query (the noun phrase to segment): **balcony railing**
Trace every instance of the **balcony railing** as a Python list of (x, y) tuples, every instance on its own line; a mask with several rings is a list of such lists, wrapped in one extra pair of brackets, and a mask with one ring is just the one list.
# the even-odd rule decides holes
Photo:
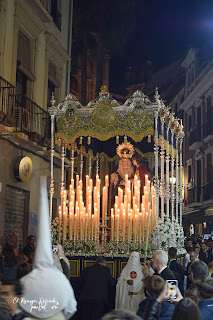
[(0, 77), (0, 111), (1, 111), (10, 116), (13, 116), (15, 103), (15, 87), (12, 85), (7, 81), (4, 78)]
[(202, 187), (203, 189), (203, 201), (207, 201), (213, 199), (213, 182), (211, 182), (207, 184)]
[(193, 131), (190, 132), (190, 145), (191, 145), (196, 142), (200, 142), (201, 140), (201, 126), (197, 126), (194, 130), (193, 128)]
[(14, 112), (15, 125), (16, 131), (23, 132), (27, 134), (33, 133), (38, 134), (43, 138), (50, 138), (50, 117), (47, 111), (46, 111), (39, 106), (34, 102), (25, 96), (23, 95), (16, 95), (16, 104)]
[(212, 135), (213, 135), (213, 131), (212, 118), (210, 118), (203, 126), (203, 138), (204, 140), (207, 136)]
[(193, 189), (188, 189), (188, 195), (187, 200), (188, 204), (191, 204), (196, 202), (200, 202), (201, 200), (201, 187), (199, 186), (200, 187), (191, 188)]

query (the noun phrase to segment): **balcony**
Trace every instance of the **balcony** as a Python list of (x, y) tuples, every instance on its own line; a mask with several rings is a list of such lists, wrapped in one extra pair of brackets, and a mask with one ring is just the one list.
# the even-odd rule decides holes
[(23, 95), (16, 95), (16, 103), (14, 111), (15, 127), (15, 132), (21, 132), (29, 136), (30, 140), (37, 142), (45, 146), (49, 146), (50, 138), (50, 117), (47, 111), (44, 110), (34, 102), (30, 99)]
[(211, 182), (207, 184), (202, 187), (203, 189), (203, 201), (207, 201), (212, 200), (213, 202), (213, 182)]
[(201, 126), (198, 126), (190, 132), (190, 144), (189, 149), (191, 150), (195, 150), (199, 148), (203, 145), (203, 142), (201, 140)]
[(213, 139), (213, 131), (212, 118), (210, 118), (203, 126), (203, 140), (206, 144), (207, 143), (211, 140)]
[(14, 123), (13, 118), (14, 109), (15, 105), (15, 87), (12, 85), (7, 81), (4, 78), (0, 77), (0, 123), (1, 123), (6, 126), (11, 127), (12, 127)]
[(187, 200), (188, 205), (192, 206), (196, 206), (200, 205), (201, 199), (201, 190), (202, 190), (200, 186), (198, 187), (197, 187), (190, 189), (186, 190), (188, 191), (188, 195)]

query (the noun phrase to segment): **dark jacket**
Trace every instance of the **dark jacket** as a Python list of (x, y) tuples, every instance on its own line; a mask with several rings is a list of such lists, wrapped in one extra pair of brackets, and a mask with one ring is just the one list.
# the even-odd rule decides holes
[(112, 306), (112, 297), (115, 297), (115, 288), (116, 282), (111, 275), (109, 268), (96, 263), (92, 266), (86, 268), (81, 272), (80, 279), (80, 291), (79, 302), (103, 303), (110, 308), (115, 306)]
[(199, 308), (201, 316), (201, 320), (212, 320), (213, 318), (213, 299), (209, 300), (201, 300), (199, 303)]
[(154, 300), (150, 300), (147, 304), (145, 311), (143, 320), (158, 320), (160, 315), (161, 309), (161, 304), (158, 302)]
[(34, 246), (32, 246), (29, 244), (27, 244), (22, 251), (29, 259), (31, 253), (35, 251)]
[(155, 272), (154, 276), (155, 275), (161, 276), (164, 280), (177, 280), (172, 270), (168, 267), (166, 267), (160, 274), (156, 272)]
[[(169, 302), (166, 301), (161, 303), (161, 310), (159, 316), (159, 320), (170, 320), (172, 317), (174, 309), (174, 305), (169, 303)], [(155, 301), (157, 298), (157, 296), (151, 296), (153, 297), (148, 297), (142, 301), (139, 305), (139, 308), (136, 314), (142, 318), (144, 317), (144, 313), (147, 306), (150, 300), (151, 301)]]
[(180, 291), (183, 296), (184, 294), (184, 289), (183, 285), (184, 281), (184, 277), (185, 271), (182, 265), (177, 262), (176, 260), (172, 260), (169, 265), (169, 267), (173, 272), (175, 276), (178, 281), (178, 286)]

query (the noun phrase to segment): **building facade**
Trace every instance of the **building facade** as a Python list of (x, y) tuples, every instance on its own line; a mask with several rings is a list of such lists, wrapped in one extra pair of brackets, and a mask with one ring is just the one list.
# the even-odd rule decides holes
[[(65, 0), (1, 0), (0, 5), (0, 28), (1, 32), (0, 41), (0, 175), (0, 242), (3, 243), (5, 238), (13, 232), (17, 233), (22, 247), (25, 243), (27, 235), (36, 233), (38, 207), (39, 197), (39, 177), (43, 175), (47, 176), (47, 182), (49, 186), (50, 166), (50, 117), (47, 110), (51, 100), (52, 92), (54, 92), (56, 103), (62, 101), (69, 92), (70, 84), (72, 24), (73, 1)], [(54, 200), (54, 207), (57, 208), (57, 200), (60, 196), (60, 157), (56, 154), (54, 168), (55, 187)], [(32, 161), (32, 177), (27, 177), (31, 169), (28, 161)], [(23, 158), (25, 162), (24, 168), (20, 166)], [(20, 174), (24, 173), (24, 179)]]
[(185, 204), (184, 211), (185, 215), (184, 219), (185, 229), (192, 233), (201, 234), (211, 234), (213, 221), (213, 116), (213, 61), (210, 52), (195, 49), (191, 49), (182, 64), (182, 66), (185, 70), (185, 76), (184, 99), (178, 108), (184, 111), (185, 145), (185, 178)]

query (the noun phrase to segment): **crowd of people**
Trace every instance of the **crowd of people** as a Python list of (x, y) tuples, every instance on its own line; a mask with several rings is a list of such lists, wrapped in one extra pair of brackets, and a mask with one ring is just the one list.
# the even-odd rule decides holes
[[(132, 320), (142, 319), (147, 320), (213, 320), (213, 242), (211, 238), (203, 242), (201, 238), (187, 238), (185, 244), (187, 252), (184, 258), (184, 265), (177, 263), (177, 249), (171, 246), (168, 251), (158, 250), (153, 254), (152, 259), (141, 265), (140, 257), (138, 252), (132, 252), (128, 261), (117, 280), (113, 278), (107, 265), (106, 257), (99, 256), (95, 264), (85, 268), (81, 272), (78, 287), (78, 292), (74, 292), (70, 280), (70, 264), (63, 252), (63, 247), (59, 244), (55, 247), (52, 243), (51, 238), (46, 180), (41, 178), (40, 204), (36, 245), (34, 246), (35, 237), (30, 235), (27, 240), (27, 246), (19, 253), (17, 234), (13, 234), (0, 252), (0, 320), (31, 320), (35, 319), (58, 320), (101, 320), (117, 320), (121, 319)], [(172, 287), (173, 293), (175, 287), (175, 295), (170, 295), (168, 291), (168, 280), (177, 286)]]

